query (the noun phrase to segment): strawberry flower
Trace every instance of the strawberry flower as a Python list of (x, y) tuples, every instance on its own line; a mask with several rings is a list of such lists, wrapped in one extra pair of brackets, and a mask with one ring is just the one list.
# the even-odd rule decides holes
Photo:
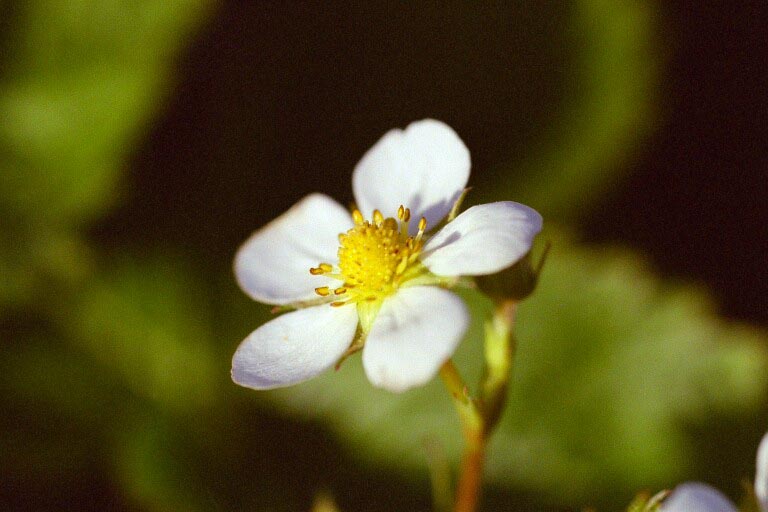
[(283, 387), (312, 378), (361, 348), (364, 369), (371, 384), (397, 393), (428, 382), (452, 354), (468, 329), (469, 315), (461, 299), (448, 290), (462, 276), (493, 274), (511, 265), (527, 253), (543, 222), (535, 210), (514, 202), (504, 201), (471, 207), (430, 236), (430, 229), (444, 220), (462, 194), (470, 174), (470, 153), (451, 127), (434, 120), (423, 120), (385, 134), (356, 165), (352, 179), (357, 208), (350, 213), (330, 197), (317, 193), (305, 197), (285, 213), (253, 234), (236, 253), (234, 271), (241, 289), (258, 302), (295, 309), (260, 326), (241, 343), (233, 358), (232, 377), (237, 384), (256, 389)]

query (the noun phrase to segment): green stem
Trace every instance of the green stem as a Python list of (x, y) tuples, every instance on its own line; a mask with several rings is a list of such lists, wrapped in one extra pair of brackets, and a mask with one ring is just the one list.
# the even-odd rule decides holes
[(462, 426), (462, 430), (465, 436), (474, 437), (475, 432), (482, 430), (482, 416), (475, 403), (469, 396), (468, 388), (452, 361), (448, 360), (440, 369), (440, 375), (453, 400), (456, 409), (460, 418)]
[(475, 512), (479, 500), (485, 449), (484, 423), (482, 415), (476, 403), (469, 397), (467, 387), (452, 361), (448, 360), (441, 368), (440, 375), (453, 400), (461, 421), (462, 431), (465, 441), (465, 447), (462, 459), (459, 480), (457, 486), (454, 512)]
[(454, 512), (475, 512), (479, 502), (487, 442), (500, 417), (505, 404), (515, 346), (512, 332), (517, 305), (516, 301), (505, 301), (498, 305), (493, 317), (486, 325), (485, 334), (485, 372), (480, 385), (480, 402), (473, 400), (469, 395), (467, 386), (452, 361), (448, 361), (441, 367), (440, 374), (445, 386), (452, 398), (460, 419), (465, 442), (455, 500)]
[(513, 330), (517, 306), (517, 302), (512, 300), (499, 303), (492, 319), (485, 323), (485, 371), (481, 383), (480, 396), (483, 407), (483, 414), (488, 435), (494, 429), (498, 422), (506, 402), (516, 344), (513, 334)]

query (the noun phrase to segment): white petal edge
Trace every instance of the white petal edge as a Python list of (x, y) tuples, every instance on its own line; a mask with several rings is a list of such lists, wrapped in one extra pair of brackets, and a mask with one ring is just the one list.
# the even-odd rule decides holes
[(324, 276), (312, 276), (308, 270), (322, 262), (334, 264), (337, 260), (338, 235), (352, 227), (353, 223), (349, 212), (328, 196), (316, 193), (305, 197), (283, 214), (256, 232), (239, 248), (234, 261), (234, 270), (237, 282), (244, 292), (254, 299), (263, 303), (281, 305), (315, 299), (314, 287), (333, 286), (337, 281)]
[(355, 306), (332, 307), (328, 305), (320, 305), (287, 313), (268, 322), (257, 329), (242, 342), (234, 354), (232, 362), (232, 380), (239, 385), (255, 389), (269, 389), (296, 384), (314, 377), (334, 364), (351, 344), (357, 327), (357, 314)]
[(422, 262), (435, 274), (445, 276), (474, 275), (483, 275), (495, 273), (515, 263), (530, 250), (535, 236), (542, 230), (542, 216), (530, 207), (510, 201), (505, 201), (474, 206), (466, 210), (445, 226), (426, 243)]
[(394, 392), (400, 392), (426, 383), (434, 377), (443, 363), (449, 359), (462, 339), (469, 324), (469, 317), (466, 307), (459, 297), (441, 288), (429, 286), (416, 286), (401, 289), (385, 301), (374, 322), (363, 349), (363, 365), (369, 381), (375, 386)]
[(422, 215), (426, 218), (428, 228), (437, 224), (446, 216), (468, 182), (471, 164), (469, 151), (454, 130), (444, 123), (430, 118), (409, 124), (405, 130), (397, 129), (390, 130), (361, 158), (353, 173), (353, 191), (358, 207), (366, 218), (370, 218), (374, 209), (378, 209), (387, 217), (394, 216), (399, 206), (403, 205), (411, 210), (411, 231), (415, 231), (415, 227)]
[(678, 485), (664, 502), (659, 510), (662, 512), (738, 512), (735, 506), (719, 491), (705, 484), (694, 482), (691, 482)]
[(768, 512), (768, 433), (762, 439), (758, 449), (756, 466), (755, 489), (755, 494), (759, 502), (763, 512)]

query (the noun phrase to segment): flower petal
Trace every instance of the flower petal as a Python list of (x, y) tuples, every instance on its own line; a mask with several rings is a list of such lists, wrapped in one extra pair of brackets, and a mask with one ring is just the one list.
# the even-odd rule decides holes
[(287, 313), (268, 322), (257, 329), (242, 342), (233, 356), (232, 367), (232, 380), (239, 385), (255, 389), (268, 389), (287, 386), (312, 378), (334, 364), (351, 344), (357, 327), (357, 313), (355, 307), (347, 306), (336, 308), (325, 304)]
[(437, 372), (442, 364), (451, 357), (466, 331), (469, 323), (469, 317), (465, 306), (459, 297), (441, 288), (430, 286), (415, 286), (402, 289), (384, 302), (368, 335), (363, 352), (363, 364), (368, 378), (373, 385), (395, 392), (401, 392), (429, 381)]
[(309, 269), (322, 262), (333, 263), (337, 262), (338, 235), (349, 229), (353, 224), (350, 214), (334, 200), (322, 194), (311, 194), (300, 201), (285, 213), (256, 232), (241, 246), (235, 257), (234, 270), (238, 284), (250, 296), (260, 302), (281, 305), (317, 298), (313, 288), (332, 285), (339, 282), (326, 277), (310, 275)]
[(755, 493), (762, 508), (762, 512), (768, 512), (768, 433), (762, 439), (758, 449), (757, 456), (755, 484)]
[(681, 484), (676, 487), (660, 508), (661, 512), (737, 512), (736, 507), (719, 491), (707, 485), (695, 482)]
[(530, 250), (534, 236), (540, 232), (542, 225), (542, 219), (538, 212), (524, 205), (509, 201), (473, 206), (458, 216), (432, 237), (425, 246), (422, 261), (434, 274), (445, 276), (472, 275), (482, 275), (495, 273), (515, 263)]
[(353, 192), (359, 208), (367, 219), (375, 208), (379, 210), (387, 217), (394, 215), (401, 204), (411, 209), (411, 228), (415, 227), (422, 215), (426, 218), (428, 226), (434, 226), (445, 217), (467, 183), (471, 164), (468, 150), (456, 133), (447, 125), (439, 121), (427, 119), (412, 123), (404, 130), (394, 129), (388, 132), (366, 153), (357, 165), (353, 174)]

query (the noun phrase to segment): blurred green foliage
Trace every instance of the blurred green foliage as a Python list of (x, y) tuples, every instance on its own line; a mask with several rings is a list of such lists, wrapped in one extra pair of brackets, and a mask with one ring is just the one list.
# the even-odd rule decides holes
[(158, 101), (167, 93), (174, 59), (180, 47), (208, 9), (204, 0), (94, 2), (87, 0), (62, 2), (41, 0), (26, 2), (7, 2), (5, 12), (10, 30), (4, 43), (3, 77), (0, 81), (0, 191), (0, 230), (4, 241), (0, 254), (0, 269), (4, 277), (0, 290), (0, 307), (33, 298), (37, 286), (46, 287), (48, 279), (68, 279), (79, 274), (86, 263), (79, 230), (87, 221), (96, 219), (120, 199), (119, 185), (124, 178), (125, 160), (148, 125)]
[(108, 275), (95, 275), (86, 283), (66, 309), (58, 311), (58, 320), (77, 349), (87, 353), (102, 367), (110, 371), (129, 391), (170, 411), (196, 409), (210, 404), (222, 382), (214, 374), (214, 357), (210, 342), (210, 313), (201, 286), (188, 277), (194, 273), (180, 259), (164, 258), (158, 261), (148, 260), (110, 263)]
[(572, 26), (568, 33), (575, 50), (568, 68), (566, 94), (557, 120), (548, 124), (532, 146), (497, 169), (499, 182), (479, 184), (477, 189), (482, 196), (494, 199), (498, 197), (498, 184), (504, 185), (510, 196), (537, 209), (549, 221), (571, 221), (621, 178), (622, 163), (653, 124), (656, 116), (655, 106), (660, 57), (654, 36), (657, 30), (658, 14), (650, 3), (641, 1), (613, 2), (606, 0), (582, 0), (569, 5)]
[[(96, 480), (135, 510), (300, 510), (303, 498), (294, 496), (296, 467), (273, 470), (279, 459), (269, 439), (255, 435), (292, 426), (298, 446), (321, 424), (364, 466), (382, 465), (397, 478), (426, 478), (424, 439), (438, 440), (453, 460), (459, 451), (458, 421), (439, 381), (400, 396), (373, 389), (364, 379), (358, 358), (351, 358), (340, 371), (294, 388), (261, 394), (238, 389), (228, 380), (229, 359), (238, 341), (268, 317), (266, 309), (253, 304), (234, 287), (228, 266), (204, 267), (181, 248), (125, 246), (110, 250), (89, 241), (85, 230), (122, 200), (127, 182), (126, 161), (170, 90), (176, 56), (211, 9), (205, 1), (38, 1), (9, 3), (0, 89), (0, 380), (0, 399), (6, 411), (0, 445), (5, 461), (0, 476), (12, 489), (49, 496), (53, 510), (58, 496), (71, 496), (80, 481), (85, 497)], [(604, 503), (629, 498), (638, 487), (670, 485), (685, 474), (691, 444), (685, 425), (706, 423), (712, 413), (734, 419), (747, 418), (762, 402), (766, 385), (765, 335), (716, 319), (703, 291), (662, 283), (643, 267), (640, 256), (621, 250), (588, 249), (552, 230), (544, 235), (556, 243), (537, 292), (519, 311), (519, 351), (508, 411), (490, 450), (487, 478), (496, 490), (536, 492), (557, 503)], [(531, 203), (549, 217), (567, 222), (617, 178), (615, 161), (626, 153), (652, 117), (652, 94), (658, 64), (651, 53), (653, 11), (646, 4), (583, 0), (573, 4), (571, 31), (579, 42), (573, 76), (579, 94), (564, 99), (563, 114), (524, 159), (504, 165), (500, 180), (513, 198)], [(470, 382), (479, 377), (479, 324), (490, 305), (476, 293), (465, 293), (477, 321), (456, 359)], [(477, 187), (487, 197), (496, 182)], [(307, 422), (297, 426), (274, 412)], [(522, 178), (510, 179), (512, 166)], [(293, 461), (310, 457), (303, 451)]]

